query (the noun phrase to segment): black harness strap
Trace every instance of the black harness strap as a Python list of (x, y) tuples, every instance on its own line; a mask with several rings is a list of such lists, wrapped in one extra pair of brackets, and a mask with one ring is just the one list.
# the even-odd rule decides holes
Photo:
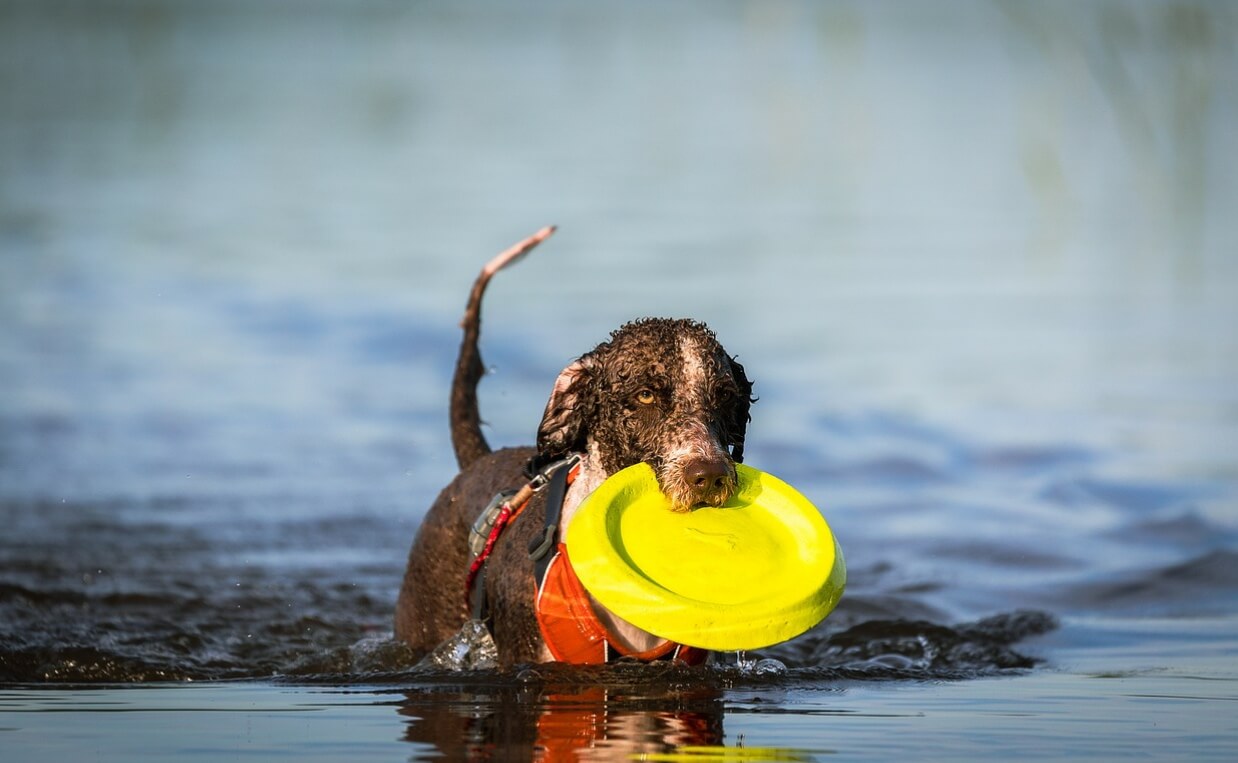
[(470, 612), (472, 619), (479, 622), (485, 622), (489, 617), (485, 587), (486, 570), (483, 564), (474, 581), (473, 587), (469, 594)]
[(545, 577), (546, 570), (553, 556), (550, 552), (557, 546), (558, 527), (566, 492), (568, 475), (574, 465), (574, 460), (563, 464), (554, 471), (550, 477), (546, 502), (545, 521), (542, 535), (531, 540), (528, 547), (529, 557), (534, 563), (535, 579), (540, 589), (541, 583)]

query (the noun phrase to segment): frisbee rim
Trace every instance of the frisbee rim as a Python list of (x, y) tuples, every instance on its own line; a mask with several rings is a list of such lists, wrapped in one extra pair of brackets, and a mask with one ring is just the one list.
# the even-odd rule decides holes
[[(736, 464), (739, 489), (723, 508), (702, 507), (693, 511), (714, 513), (697, 519), (680, 513), (643, 510), (642, 519), (664, 523), (664, 527), (643, 528), (640, 534), (674, 530), (700, 518), (716, 522), (744, 519), (748, 527), (765, 525), (771, 534), (792, 538), (798, 545), (788, 549), (775, 577), (784, 584), (760, 591), (760, 595), (733, 602), (705, 601), (679, 592), (684, 587), (672, 578), (655, 579), (632, 557), (632, 548), (642, 545), (636, 533), (627, 541), (622, 526), (623, 514), (654, 491), (662, 494), (651, 466), (642, 462), (615, 473), (584, 500), (565, 531), (565, 542), (578, 578), (595, 599), (613, 613), (645, 631), (687, 645), (716, 650), (752, 649), (785, 641), (815, 626), (834, 609), (845, 587), (845, 564), (835, 536), (819, 510), (793, 487), (773, 475), (742, 464)], [(789, 528), (792, 519), (816, 533), (808, 539), (794, 535)], [(746, 511), (742, 517), (723, 512)]]

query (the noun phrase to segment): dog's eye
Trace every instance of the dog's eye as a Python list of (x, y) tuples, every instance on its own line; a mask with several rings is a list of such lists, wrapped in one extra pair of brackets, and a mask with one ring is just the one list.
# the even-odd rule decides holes
[(643, 389), (636, 393), (635, 399), (642, 405), (650, 405), (654, 403), (656, 399), (655, 394), (650, 389)]

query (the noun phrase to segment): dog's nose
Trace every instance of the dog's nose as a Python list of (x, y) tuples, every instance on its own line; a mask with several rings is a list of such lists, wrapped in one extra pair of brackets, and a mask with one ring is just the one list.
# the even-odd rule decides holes
[(734, 489), (734, 477), (729, 462), (720, 458), (698, 458), (684, 464), (683, 478), (696, 498), (696, 502), (714, 506), (720, 505), (729, 499)]

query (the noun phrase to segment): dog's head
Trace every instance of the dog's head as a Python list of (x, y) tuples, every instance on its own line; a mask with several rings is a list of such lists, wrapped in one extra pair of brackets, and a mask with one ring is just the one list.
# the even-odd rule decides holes
[(588, 452), (608, 475), (643, 460), (654, 468), (660, 485), (676, 510), (687, 510), (699, 504), (718, 506), (730, 498), (736, 488), (735, 462), (741, 462), (753, 390), (742, 366), (727, 354), (708, 327), (689, 320), (645, 319), (629, 323), (612, 333), (611, 338), (567, 367), (557, 378), (538, 432), (537, 447), (542, 460), (554, 459), (572, 452)]

